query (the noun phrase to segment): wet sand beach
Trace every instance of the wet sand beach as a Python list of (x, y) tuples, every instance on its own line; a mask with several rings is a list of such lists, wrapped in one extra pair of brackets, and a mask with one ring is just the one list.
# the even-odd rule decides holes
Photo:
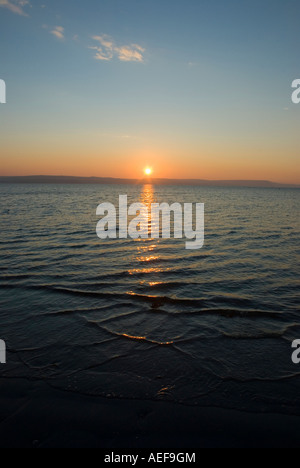
[(256, 414), (218, 408), (196, 408), (165, 402), (157, 402), (130, 400), (107, 399), (67, 393), (49, 388), (46, 384), (21, 380), (9, 380), (1, 379), (0, 446), (8, 448), (23, 447), (28, 448), (89, 447), (113, 449), (120, 448), (169, 448), (184, 449), (189, 448), (238, 447), (268, 447), (272, 448), (291, 447), (300, 447), (300, 418), (281, 414)]

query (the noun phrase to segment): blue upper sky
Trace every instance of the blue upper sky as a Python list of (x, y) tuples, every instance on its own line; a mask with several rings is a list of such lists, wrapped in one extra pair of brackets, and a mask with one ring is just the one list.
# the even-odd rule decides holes
[[(7, 106), (1, 108), (1, 135), (3, 154), (3, 174), (43, 172), (89, 175), (95, 168), (95, 175), (131, 176), (127, 165), (150, 164), (157, 168), (156, 175), (217, 178), (250, 178), (272, 179), (296, 182), (299, 147), (298, 129), (300, 108), (291, 103), (291, 82), (300, 76), (299, 56), (300, 30), (300, 2), (296, 0), (125, 0), (29, 0), (0, 0), (0, 77), (7, 82)], [(84, 150), (86, 157), (86, 172), (78, 161)], [(62, 158), (54, 160), (59, 150)]]

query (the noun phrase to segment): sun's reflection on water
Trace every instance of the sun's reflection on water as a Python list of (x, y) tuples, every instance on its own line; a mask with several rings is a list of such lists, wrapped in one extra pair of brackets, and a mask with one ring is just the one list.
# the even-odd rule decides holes
[[(159, 266), (158, 267), (161, 256), (157, 251), (157, 248), (159, 243), (159, 239), (151, 239), (151, 204), (156, 202), (154, 188), (152, 184), (145, 184), (142, 188), (139, 201), (147, 207), (148, 211), (148, 218), (147, 222), (148, 226), (148, 231), (149, 239), (137, 239), (137, 254), (135, 258), (136, 262), (143, 264), (142, 268), (133, 268), (128, 271), (130, 275), (139, 274), (139, 273), (144, 274), (159, 273), (165, 271), (165, 269)], [(150, 287), (156, 283), (150, 282), (148, 284)], [(145, 281), (141, 281), (140, 285), (141, 284), (145, 284)]]
[[(160, 239), (155, 239), (151, 238), (151, 204), (156, 202), (154, 187), (150, 184), (145, 184), (141, 191), (139, 201), (147, 207), (148, 213), (148, 218), (145, 224), (148, 225), (148, 239), (138, 238), (135, 242), (133, 261), (133, 266), (127, 270), (129, 274), (136, 277), (133, 288), (127, 291), (128, 296), (142, 304), (141, 313), (141, 321), (137, 328), (128, 326), (128, 329), (122, 331), (121, 336), (132, 341), (136, 341), (157, 346), (163, 346), (172, 347), (174, 343), (173, 333), (160, 327), (153, 326), (153, 320), (151, 316), (155, 310), (156, 313), (164, 304), (164, 298), (162, 295), (162, 290), (165, 282), (163, 279), (166, 272), (170, 270), (170, 266), (166, 267), (166, 263), (162, 257), (160, 246)], [(145, 321), (145, 310), (147, 311), (147, 317)], [(167, 388), (164, 384), (162, 392)]]

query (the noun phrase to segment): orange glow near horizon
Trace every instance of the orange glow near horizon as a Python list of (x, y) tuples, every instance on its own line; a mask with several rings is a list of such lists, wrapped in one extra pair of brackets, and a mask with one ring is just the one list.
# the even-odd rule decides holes
[[(180, 179), (237, 180), (266, 180), (283, 183), (300, 184), (300, 177), (298, 160), (299, 154), (295, 149), (291, 150), (288, 158), (282, 159), (283, 148), (279, 147), (275, 149), (266, 147), (257, 149), (253, 153), (253, 149), (231, 143), (226, 147), (222, 147), (216, 142), (210, 144), (203, 142), (198, 148), (194, 146), (189, 147), (169, 145), (159, 142), (155, 142), (146, 145), (125, 143), (122, 147), (111, 148), (103, 146), (99, 152), (99, 142), (90, 143), (90, 147), (83, 143), (75, 148), (74, 143), (65, 145), (53, 141), (44, 146), (39, 142), (26, 141), (20, 139), (12, 143), (4, 142), (0, 158), (0, 176), (59, 175), (83, 177), (105, 177), (135, 179), (142, 179), (142, 175), (149, 177), (154, 176), (153, 168), (155, 167), (155, 178)], [(263, 151), (264, 157), (260, 157)]]

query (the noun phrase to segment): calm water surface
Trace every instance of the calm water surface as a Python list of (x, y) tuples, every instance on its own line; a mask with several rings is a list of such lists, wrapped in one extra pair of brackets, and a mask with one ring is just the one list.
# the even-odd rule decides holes
[[(300, 367), (291, 362), (291, 341), (300, 338), (299, 285), (299, 189), (260, 189), (240, 188), (95, 185), (35, 185), (1, 184), (0, 189), (1, 230), (0, 235), (0, 338), (6, 340), (8, 365), (0, 367), (0, 376), (8, 378), (18, 377), (44, 381), (56, 388), (85, 394), (116, 398), (167, 400), (189, 405), (217, 406), (255, 411), (275, 411), (300, 415)], [(185, 240), (99, 240), (96, 235), (96, 206), (102, 202), (118, 203), (118, 194), (128, 194), (129, 202), (205, 202), (205, 246), (200, 250), (185, 250)]]

